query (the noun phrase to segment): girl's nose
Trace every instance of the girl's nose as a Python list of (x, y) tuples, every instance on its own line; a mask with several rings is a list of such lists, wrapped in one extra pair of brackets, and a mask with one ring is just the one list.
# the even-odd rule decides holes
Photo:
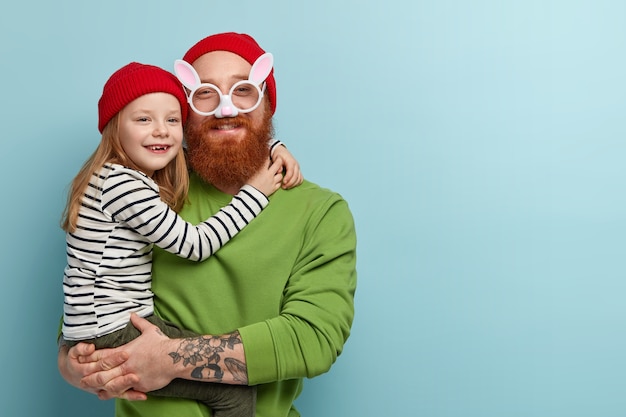
[(168, 136), (169, 134), (169, 130), (165, 124), (163, 123), (159, 123), (155, 126), (154, 133), (152, 133), (156, 136)]

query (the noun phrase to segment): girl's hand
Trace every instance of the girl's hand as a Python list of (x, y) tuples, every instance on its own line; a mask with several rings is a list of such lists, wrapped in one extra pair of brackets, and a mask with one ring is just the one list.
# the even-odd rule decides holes
[(289, 189), (299, 185), (303, 182), (303, 178), (298, 161), (293, 156), (284, 145), (280, 145), (276, 146), (272, 154), (272, 159), (275, 163), (279, 163), (282, 167), (284, 171), (284, 175), (282, 181), (282, 189)]
[(282, 167), (278, 162), (274, 162), (268, 169), (265, 165), (254, 175), (249, 179), (247, 183), (263, 193), (268, 197), (280, 188), (281, 183), (283, 180)]

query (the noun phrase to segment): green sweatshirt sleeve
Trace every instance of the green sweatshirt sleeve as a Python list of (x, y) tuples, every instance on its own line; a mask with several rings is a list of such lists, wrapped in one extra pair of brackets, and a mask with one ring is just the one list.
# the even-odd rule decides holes
[(336, 194), (332, 194), (326, 203), (309, 217), (301, 251), (284, 291), (280, 315), (276, 317), (239, 328), (244, 344), (250, 384), (257, 384), (281, 380), (306, 377), (310, 378), (327, 372), (340, 354), (349, 335), (354, 315), (354, 297), (356, 286), (356, 235), (353, 218), (346, 202)]

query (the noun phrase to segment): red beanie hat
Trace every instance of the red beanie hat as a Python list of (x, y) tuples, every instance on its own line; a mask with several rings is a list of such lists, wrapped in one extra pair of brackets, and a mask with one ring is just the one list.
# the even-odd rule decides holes
[[(252, 65), (265, 52), (250, 35), (231, 32), (226, 32), (209, 36), (201, 40), (191, 47), (182, 59), (192, 65), (201, 55), (215, 51), (224, 51), (231, 52), (241, 57)], [(270, 100), (272, 114), (274, 114), (276, 107), (276, 87), (273, 68), (266, 80), (266, 91)]]
[(186, 121), (188, 110), (187, 99), (180, 81), (170, 72), (158, 67), (135, 62), (131, 62), (113, 73), (104, 86), (102, 95), (98, 103), (98, 113), (99, 117), (98, 128), (101, 133), (107, 123), (130, 102), (146, 94), (162, 92), (170, 94), (176, 97), (180, 103), (182, 116), (182, 124)]

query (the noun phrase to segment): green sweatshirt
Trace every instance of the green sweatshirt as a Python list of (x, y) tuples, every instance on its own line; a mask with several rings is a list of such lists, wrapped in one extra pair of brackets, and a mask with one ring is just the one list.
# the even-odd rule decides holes
[[(354, 294), (356, 287), (356, 238), (353, 219), (347, 204), (338, 194), (306, 181), (292, 190), (279, 190), (271, 196), (268, 207), (241, 232), (207, 261), (200, 263), (187, 261), (155, 248), (153, 263), (153, 287), (157, 314), (188, 329), (204, 334), (221, 334), (239, 330), (244, 343), (250, 385), (258, 385), (257, 417), (300, 416), (292, 405), (302, 388), (303, 378), (311, 378), (328, 371), (342, 350), (349, 335), (354, 313)], [(193, 401), (151, 397), (147, 402), (116, 401), (116, 417), (146, 416), (157, 417), (185, 416), (189, 417), (210, 416), (209, 410)], [(232, 199), (193, 175), (190, 181), (189, 202), (180, 214), (191, 223), (199, 223)]]

